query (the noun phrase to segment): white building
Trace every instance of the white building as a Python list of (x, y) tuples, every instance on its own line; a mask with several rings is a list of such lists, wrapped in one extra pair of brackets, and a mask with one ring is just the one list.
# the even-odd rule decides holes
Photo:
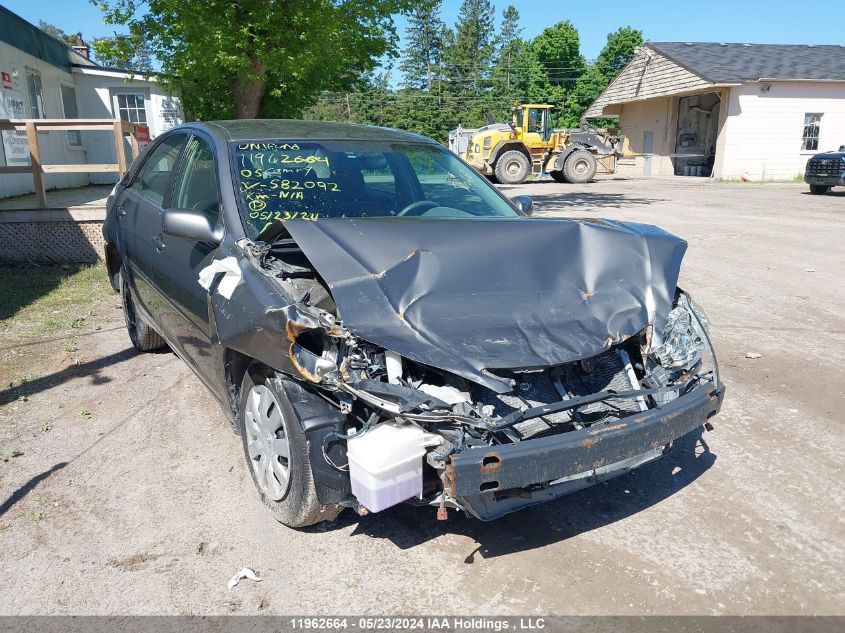
[(803, 173), (808, 158), (822, 151), (835, 150), (845, 144), (845, 46), (778, 45), (658, 42), (645, 44), (584, 114), (587, 118), (616, 117), (633, 156), (619, 159), (616, 173), (634, 175), (697, 175), (731, 179), (747, 174), (755, 180), (792, 179)]
[[(153, 78), (148, 79), (125, 70), (105, 68), (95, 64), (89, 59), (87, 46), (68, 47), (0, 5), (0, 119), (62, 119), (66, 118), (101, 119), (119, 118), (148, 127), (150, 139), (183, 121), (179, 99), (172, 96)], [(38, 134), (43, 164), (96, 163), (115, 163), (114, 137), (108, 132), (87, 132), (70, 131)], [(29, 155), (25, 132), (3, 131), (0, 147), (0, 166), (29, 165)], [(91, 183), (114, 183), (117, 175), (113, 173), (51, 173), (44, 176), (47, 189), (81, 186)], [(33, 179), (27, 174), (0, 176), (0, 198), (33, 192)]]

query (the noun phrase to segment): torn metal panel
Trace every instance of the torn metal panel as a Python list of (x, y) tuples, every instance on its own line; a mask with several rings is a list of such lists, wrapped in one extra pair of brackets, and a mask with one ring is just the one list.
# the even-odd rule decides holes
[(621, 222), (534, 218), (502, 218), (431, 220), (411, 218), (352, 218), (286, 222), (286, 228), (329, 286), (346, 329), (355, 335), (418, 362), (447, 370), (504, 394), (512, 385), (488, 370), (547, 367), (593, 356), (652, 325), (657, 341), (672, 304), (686, 241), (653, 226)]

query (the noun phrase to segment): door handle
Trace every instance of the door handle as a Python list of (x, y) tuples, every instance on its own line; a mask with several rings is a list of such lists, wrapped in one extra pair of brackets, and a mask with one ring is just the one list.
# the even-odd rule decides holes
[(165, 249), (166, 246), (162, 239), (162, 235), (156, 235), (152, 237), (152, 241), (156, 248), (156, 250), (160, 252)]
[(116, 214), (118, 218), (121, 218), (126, 216), (127, 214), (126, 210), (124, 206), (120, 205), (120, 206), (116, 207)]

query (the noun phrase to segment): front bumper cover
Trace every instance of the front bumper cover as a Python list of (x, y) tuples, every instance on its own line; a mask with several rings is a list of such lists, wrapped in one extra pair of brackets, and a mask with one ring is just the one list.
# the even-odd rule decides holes
[[(446, 491), (480, 519), (491, 519), (518, 508), (508, 505), (508, 509), (497, 511), (491, 502), (495, 496), (506, 496), (505, 492), (556, 481), (562, 478), (587, 473), (618, 464), (633, 464), (639, 456), (658, 450), (699, 427), (719, 411), (724, 394), (724, 386), (709, 382), (657, 408), (619, 420), (557, 435), (484, 449), (474, 448), (465, 450), (452, 456), (446, 470)], [(484, 504), (477, 503), (479, 496), (484, 497)], [(528, 499), (521, 506), (530, 505), (532, 500)]]
[(834, 186), (845, 186), (845, 173), (840, 173), (827, 176), (805, 176), (804, 181), (811, 185)]

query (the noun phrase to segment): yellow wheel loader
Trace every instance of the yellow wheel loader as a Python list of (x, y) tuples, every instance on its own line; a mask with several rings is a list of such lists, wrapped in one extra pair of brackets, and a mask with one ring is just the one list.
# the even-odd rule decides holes
[(579, 129), (557, 129), (553, 128), (552, 111), (554, 106), (547, 104), (521, 104), (515, 101), (510, 124), (490, 122), (482, 128), (470, 129), (458, 128), (449, 133), (449, 148), (485, 176), (502, 184), (520, 184), (532, 173), (539, 175), (547, 171), (556, 182), (582, 183), (592, 180), (597, 170), (597, 157), (622, 154), (623, 139), (597, 130), (583, 123)]

